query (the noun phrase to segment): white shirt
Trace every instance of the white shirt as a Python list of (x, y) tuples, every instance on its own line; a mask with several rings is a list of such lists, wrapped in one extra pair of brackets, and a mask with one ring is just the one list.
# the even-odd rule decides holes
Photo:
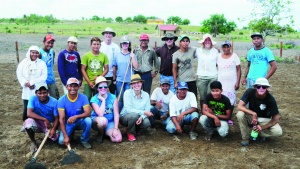
[(212, 76), (217, 76), (217, 68), (216, 66), (217, 62), (217, 58), (219, 54), (219, 53), (217, 49), (213, 48), (210, 50), (206, 50), (202, 48), (198, 48), (196, 51), (196, 55), (198, 59), (197, 75), (198, 77), (205, 76), (214, 77)]
[(186, 96), (183, 100), (179, 100), (177, 96), (178, 95), (175, 95), (171, 98), (169, 106), (169, 109), (170, 117), (176, 116), (176, 117), (182, 113), (183, 112), (191, 108), (192, 107), (197, 108), (197, 101), (195, 96), (194, 93), (188, 91)]
[(104, 41), (102, 42), (101, 43), (100, 52), (105, 53), (103, 54), (107, 55), (109, 62), (109, 68), (108, 72), (105, 77), (112, 77), (113, 75), (113, 59), (116, 55), (116, 54), (120, 52), (120, 47), (116, 44), (112, 42), (110, 45), (107, 45)]
[(162, 108), (160, 109), (159, 110), (163, 112), (167, 112), (169, 109), (169, 103), (172, 96), (174, 96), (174, 94), (170, 89), (169, 91), (167, 95), (166, 95), (163, 93), (161, 88), (160, 87), (156, 87), (158, 88), (155, 88), (152, 94), (150, 99), (153, 100), (154, 100), (161, 103), (162, 104)]

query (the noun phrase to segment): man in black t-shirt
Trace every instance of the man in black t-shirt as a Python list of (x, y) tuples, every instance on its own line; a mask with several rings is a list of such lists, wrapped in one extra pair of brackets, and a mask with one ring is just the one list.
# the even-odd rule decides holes
[(207, 94), (204, 100), (202, 112), (203, 114), (200, 118), (200, 123), (206, 132), (207, 134), (205, 138), (209, 142), (213, 134), (214, 128), (217, 128), (217, 130), (220, 136), (224, 138), (228, 135), (229, 127), (228, 123), (227, 122), (231, 117), (231, 104), (229, 98), (221, 94), (222, 92), (222, 84), (218, 81), (213, 81), (210, 85), (211, 93)]
[[(278, 123), (279, 121), (279, 113), (276, 101), (273, 96), (269, 93), (268, 89), (270, 86), (268, 80), (265, 78), (258, 78), (253, 86), (255, 88), (250, 88), (246, 90), (240, 101), (238, 105), (238, 109), (239, 111), (236, 116), (238, 120), (241, 132), (242, 138), (243, 139), (241, 143), (242, 146), (249, 146), (250, 133), (252, 128), (259, 133), (262, 141), (265, 137), (280, 136), (282, 135), (282, 129)], [(249, 102), (249, 108), (246, 106)]]

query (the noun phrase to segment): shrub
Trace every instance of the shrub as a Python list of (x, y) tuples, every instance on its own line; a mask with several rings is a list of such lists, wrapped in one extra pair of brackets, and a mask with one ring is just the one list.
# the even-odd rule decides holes
[(146, 27), (144, 27), (143, 30), (148, 30), (148, 28)]
[(246, 57), (242, 57), (241, 56), (240, 61), (244, 63), (248, 61), (247, 60)]
[(243, 32), (239, 32), (239, 35), (243, 35)]

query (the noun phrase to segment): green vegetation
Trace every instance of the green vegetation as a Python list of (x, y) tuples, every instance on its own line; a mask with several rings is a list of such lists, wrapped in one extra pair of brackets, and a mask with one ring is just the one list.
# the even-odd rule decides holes
[[(293, 57), (285, 58), (279, 56), (275, 56), (275, 59), (277, 63), (294, 63), (298, 62), (297, 59), (298, 58), (291, 58)], [(245, 57), (241, 57), (240, 60), (241, 62), (246, 63), (247, 62), (247, 58)]]
[(22, 18), (4, 18), (0, 19), (0, 23), (15, 23), (16, 25), (23, 24), (27, 25), (28, 24), (46, 23), (51, 24), (57, 23), (60, 21), (52, 16), (54, 15), (39, 16), (41, 15), (32, 14), (29, 16), (25, 15), (24, 14)]

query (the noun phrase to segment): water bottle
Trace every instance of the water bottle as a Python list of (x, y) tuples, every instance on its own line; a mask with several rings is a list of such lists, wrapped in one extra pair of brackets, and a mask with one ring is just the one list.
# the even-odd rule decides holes
[(251, 133), (252, 140), (256, 140), (256, 139), (258, 136), (258, 132), (254, 130), (254, 126), (256, 125), (254, 125), (252, 130)]

